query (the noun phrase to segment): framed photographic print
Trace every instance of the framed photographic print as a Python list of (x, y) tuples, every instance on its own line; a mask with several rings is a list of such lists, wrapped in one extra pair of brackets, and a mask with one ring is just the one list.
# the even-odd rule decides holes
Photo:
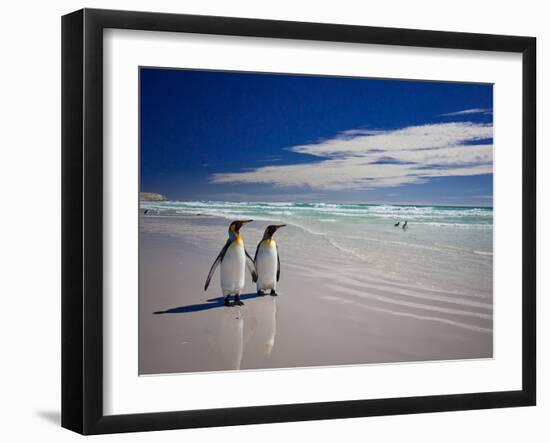
[(63, 163), (62, 426), (84, 434), (92, 434), (535, 405), (536, 393), (536, 282), (535, 77), (536, 43), (534, 38), (232, 18), (84, 9), (62, 17), (62, 159)]

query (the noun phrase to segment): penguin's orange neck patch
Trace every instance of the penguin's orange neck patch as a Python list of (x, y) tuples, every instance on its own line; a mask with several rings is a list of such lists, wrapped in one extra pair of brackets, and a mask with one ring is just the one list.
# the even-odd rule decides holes
[(244, 244), (243, 243), (243, 240), (240, 234), (237, 234), (236, 238), (235, 238), (234, 242), (240, 245)]

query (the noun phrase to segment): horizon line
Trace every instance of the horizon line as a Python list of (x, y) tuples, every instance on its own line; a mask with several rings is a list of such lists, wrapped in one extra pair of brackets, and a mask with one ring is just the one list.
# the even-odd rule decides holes
[(172, 202), (203, 202), (236, 203), (285, 203), (294, 204), (298, 203), (303, 204), (316, 204), (318, 203), (340, 205), (364, 205), (379, 206), (383, 205), (398, 206), (414, 206), (453, 207), (486, 208), (494, 209), (494, 205), (484, 205), (482, 204), (478, 205), (470, 204), (426, 203), (401, 203), (379, 202), (346, 202), (324, 201), (283, 201), (281, 200), (277, 201), (255, 200), (232, 200), (228, 199), (224, 200), (208, 199), (167, 199), (165, 200), (143, 200), (139, 199), (139, 202), (151, 202), (155, 203)]

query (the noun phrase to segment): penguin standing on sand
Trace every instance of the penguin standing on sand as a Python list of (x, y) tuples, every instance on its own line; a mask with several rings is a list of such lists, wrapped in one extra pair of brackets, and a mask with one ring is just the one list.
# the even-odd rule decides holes
[(269, 289), (272, 296), (277, 296), (276, 287), (280, 277), (280, 261), (277, 244), (273, 238), (274, 233), (280, 228), (287, 225), (271, 225), (266, 228), (262, 239), (258, 245), (255, 254), (254, 261), (258, 275), (257, 282), (257, 292), (259, 296), (264, 295), (264, 291)]
[(405, 222), (402, 227), (403, 231), (404, 230), (408, 229), (408, 221), (405, 221)]
[(231, 223), (228, 230), (229, 238), (214, 262), (210, 270), (203, 289), (206, 291), (216, 268), (220, 265), (221, 286), (225, 305), (230, 307), (229, 297), (234, 294), (234, 305), (239, 306), (245, 304), (240, 300), (240, 296), (245, 284), (245, 272), (247, 267), (251, 274), (253, 282), (256, 282), (257, 276), (255, 265), (253, 260), (244, 247), (244, 243), (239, 231), (243, 225), (253, 220), (238, 220)]
[(400, 221), (399, 221), (393, 225), (396, 227), (399, 227), (400, 223)]

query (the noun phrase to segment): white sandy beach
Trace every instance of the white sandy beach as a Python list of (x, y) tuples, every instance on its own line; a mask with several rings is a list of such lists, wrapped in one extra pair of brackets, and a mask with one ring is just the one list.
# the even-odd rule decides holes
[[(255, 286), (248, 275), (243, 307), (223, 307), (217, 272), (207, 292), (202, 289), (210, 266), (227, 238), (228, 218), (199, 215), (162, 216), (140, 214), (139, 374), (154, 374), (244, 369), (277, 368), (480, 358), (492, 358), (492, 254), (423, 246), (421, 226), (415, 233), (414, 224), (407, 233), (388, 224), (375, 226), (363, 225), (359, 231), (338, 243), (331, 238), (293, 224), (276, 233), (281, 257), (281, 278), (277, 297), (257, 297)], [(252, 256), (268, 220), (259, 220), (244, 227), (242, 231), (246, 247)], [(440, 228), (441, 235), (453, 235), (452, 229)], [(354, 236), (370, 238), (369, 243), (353, 240)], [(409, 244), (416, 234), (420, 240)]]

